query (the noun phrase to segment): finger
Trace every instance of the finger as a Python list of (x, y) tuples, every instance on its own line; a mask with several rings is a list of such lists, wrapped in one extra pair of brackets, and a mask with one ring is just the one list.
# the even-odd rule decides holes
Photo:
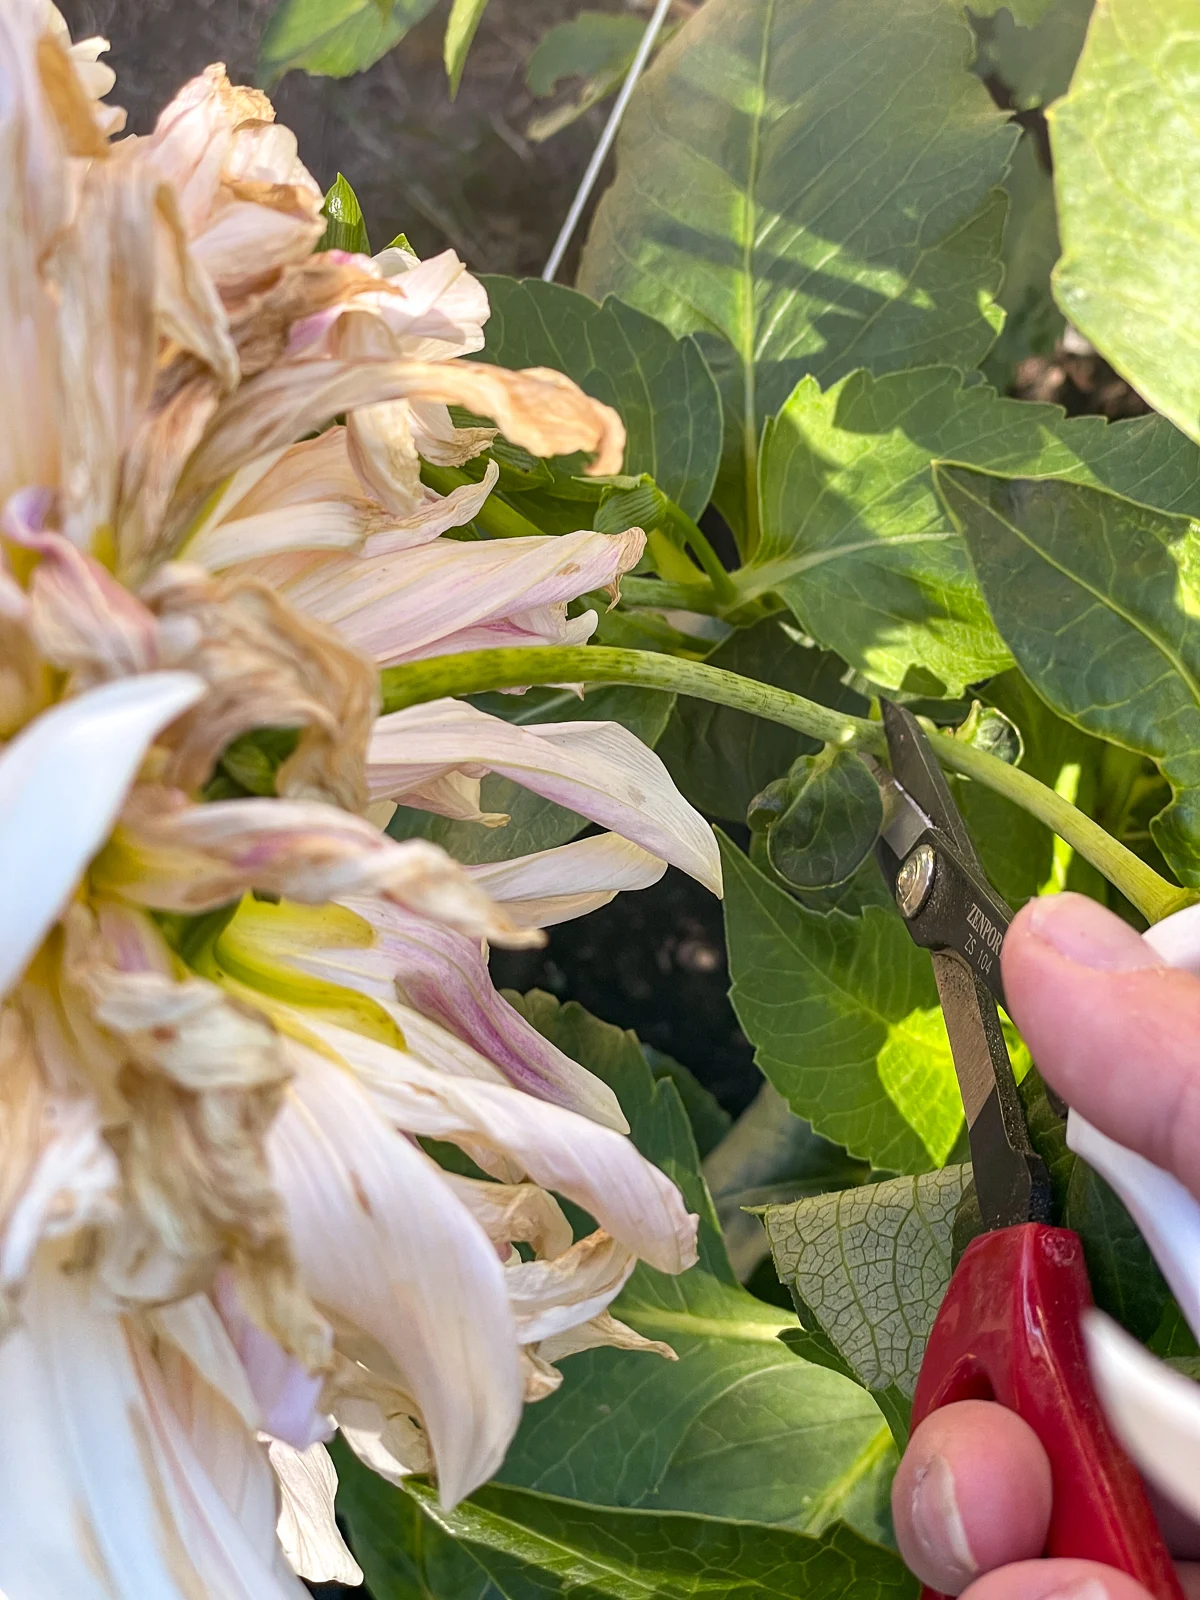
[(1171, 1172), (1193, 1192), (1200, 1192), (1200, 1020), (1200, 977), (1164, 965), (1146, 942), (1118, 917), (1081, 895), (1060, 894), (1031, 901), (1015, 918), (1002, 949), (1002, 967), (1009, 1009), (1046, 1081), (1098, 1129)]
[(962, 1600), (1152, 1600), (1149, 1592), (1133, 1579), (1106, 1566), (1080, 1560), (1048, 1560), (1044, 1561), (1025, 1561), (988, 1574), (971, 1585), (962, 1595)]
[(1043, 1447), (1030, 1427), (1013, 1413), (986, 1401), (965, 1401), (935, 1411), (914, 1432), (894, 1480), (892, 1498), (893, 1516), (898, 1546), (910, 1570), (939, 1593), (956, 1595), (981, 1573), (1004, 1564), (1041, 1554), (1050, 1520), (1052, 1485), (1050, 1466)]

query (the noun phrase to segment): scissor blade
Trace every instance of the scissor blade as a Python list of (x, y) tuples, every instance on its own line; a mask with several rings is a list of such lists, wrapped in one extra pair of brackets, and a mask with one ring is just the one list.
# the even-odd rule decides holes
[(1031, 1148), (996, 1005), (990, 994), (957, 956), (934, 951), (931, 956), (966, 1116), (976, 1192), (986, 1228), (1006, 1227), (1033, 1220), (1044, 1220), (1049, 1214), (1049, 1180), (1044, 1164)]
[(881, 698), (881, 712), (887, 739), (893, 776), (910, 802), (926, 816), (932, 824), (949, 838), (964, 860), (974, 868), (982, 870), (968, 830), (955, 802), (936, 758), (915, 717), (905, 708)]

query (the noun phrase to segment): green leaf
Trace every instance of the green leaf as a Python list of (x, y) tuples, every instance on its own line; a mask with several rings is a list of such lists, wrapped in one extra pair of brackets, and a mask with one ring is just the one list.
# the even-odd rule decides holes
[[(695, 699), (680, 698), (657, 748), (679, 788), (694, 805), (710, 815), (741, 823), (754, 796), (787, 770), (799, 755), (816, 753), (819, 743), (780, 725)], [(842, 659), (813, 647), (794, 630), (773, 617), (732, 635), (706, 658), (711, 665), (762, 681), (859, 716), (868, 709), (862, 696), (842, 681), (848, 672)]]
[(271, 16), (260, 45), (259, 80), (272, 85), (288, 71), (299, 68), (312, 75), (343, 78), (365, 70), (391, 50), (431, 9), (437, 0), (282, 0)]
[(943, 1164), (955, 1144), (963, 1119), (961, 1100), (928, 954), (914, 946), (896, 910), (867, 906), (858, 917), (811, 911), (768, 880), (728, 840), (722, 839), (726, 926), (735, 1013), (756, 1050), (756, 1062), (796, 1112), (827, 1137), (880, 1168), (912, 1173)]
[[(495, 1593), (509, 1600), (548, 1600), (571, 1596), (607, 1600), (698, 1600), (702, 1596), (801, 1600), (895, 1600), (916, 1596), (916, 1585), (895, 1555), (839, 1526), (819, 1540), (785, 1530), (695, 1516), (659, 1515), (603, 1507), (496, 1485), (485, 1487), (450, 1512), (441, 1509), (430, 1486), (415, 1480), (396, 1490), (340, 1452), (339, 1467), (346, 1460), (352, 1489), (344, 1498), (356, 1548), (393, 1541), (392, 1524), (413, 1514), (401, 1504), (406, 1500), (438, 1535), (452, 1537), (491, 1577)], [(383, 1600), (396, 1591), (374, 1589)]]
[[(396, 839), (423, 837), (438, 843), (458, 861), (469, 864), (507, 860), (565, 843), (587, 826), (587, 819), (533, 793), (511, 780), (491, 773), (481, 781), (481, 810), (510, 816), (509, 824), (493, 829), (478, 823), (456, 821), (413, 808), (399, 806), (387, 830)], [(616, 721), (631, 729), (646, 744), (653, 748), (665, 728), (673, 707), (673, 696), (657, 691), (616, 686), (589, 690), (582, 701), (569, 690), (533, 689), (521, 696), (499, 694), (476, 697), (475, 703), (492, 714), (521, 725), (571, 720)]]
[(1195, 116), (1200, 70), (1195, 44), (1196, 13), (1193, 0), (1109, 0), (1096, 11), (1069, 93), (1050, 111), (1050, 122), (1063, 256), (1055, 275), (1055, 293), (1062, 311), (1146, 400), (1194, 438), (1200, 438), (1200, 267), (1197, 263), (1195, 219), (1200, 210), (1200, 125)]
[[(1093, 7), (1093, 0), (1041, 0), (1042, 16), (1022, 16), (1020, 6), (995, 8), (995, 15), (980, 28), (981, 38), (977, 69), (982, 77), (996, 77), (1008, 89), (1013, 107), (1019, 111), (1047, 105), (1065, 93), (1083, 45)], [(977, 16), (981, 14), (976, 6), (971, 7)]]
[(1150, 823), (1155, 840), (1184, 885), (1200, 884), (1200, 546), (1192, 519), (1165, 514), (1093, 488), (1052, 480), (1008, 479), (945, 464), (937, 469), (938, 485), (950, 513), (963, 534), (996, 623), (1029, 680), (1054, 709), (1082, 729), (1154, 758), (1173, 788), (1173, 802)]
[(444, 40), (444, 60), (452, 99), (456, 97), (469, 50), (489, 0), (453, 0)]
[(708, 0), (669, 43), (640, 83), (622, 126), (616, 179), (600, 202), (581, 266), (580, 287), (597, 296), (612, 291), (683, 333), (701, 336), (726, 400), (727, 438), (717, 500), (747, 554), (756, 545), (755, 454), (760, 428), (807, 372), (827, 383), (862, 365), (879, 372), (944, 360), (974, 367), (995, 337), (1001, 316), (989, 299), (1000, 283), (999, 240), (1006, 200), (998, 190), (1016, 137), (967, 65), (974, 47), (969, 28), (943, 0)]
[(694, 340), (669, 333), (658, 321), (612, 297), (599, 304), (573, 289), (540, 281), (484, 276), (492, 310), (483, 358), (510, 369), (545, 365), (565, 373), (591, 396), (616, 408), (628, 430), (624, 471), (631, 476), (648, 473), (665, 495), (695, 519), (709, 502), (720, 454), (722, 429), (721, 403), (714, 380)]
[(1065, 419), (1059, 408), (1003, 398), (982, 383), (968, 384), (950, 367), (930, 367), (878, 377), (859, 371), (822, 393), (814, 379), (804, 379), (765, 432), (762, 450), (763, 539), (750, 567), (738, 575), (738, 592), (748, 599), (771, 590), (780, 594), (806, 631), (884, 687), (953, 694), (1007, 666), (1008, 652), (986, 608), (960, 541), (934, 490), (930, 461), (939, 457), (1011, 474), (1058, 475), (1101, 484), (1166, 509), (1200, 512), (1200, 450), (1158, 417), (1111, 425), (1098, 418)]
[(620, 1319), (675, 1348), (678, 1361), (609, 1350), (587, 1351), (563, 1363), (564, 1382), (557, 1394), (529, 1409), (501, 1473), (504, 1481), (599, 1503), (743, 1518), (818, 1535), (840, 1517), (869, 1537), (888, 1537), (887, 1494), (895, 1458), (889, 1432), (871, 1398), (847, 1379), (797, 1358), (776, 1337), (794, 1318), (753, 1298), (733, 1277), (685, 1112), (672, 1082), (654, 1081), (635, 1038), (545, 994), (534, 994), (516, 1002), (540, 1031), (615, 1088), (639, 1149), (672, 1177), (700, 1219), (699, 1265), (675, 1279), (640, 1264), (613, 1309)]
[(689, 1070), (671, 1057), (649, 1045), (643, 1045), (643, 1052), (656, 1081), (668, 1078), (678, 1093), (689, 1121), (699, 1156), (702, 1160), (728, 1133), (732, 1120), (731, 1116)]
[(371, 250), (365, 219), (355, 192), (346, 178), (339, 172), (334, 183), (326, 194), (321, 213), (327, 218), (325, 231), (316, 247), (318, 251), (336, 250), (369, 255)]
[[(829, 746), (819, 754), (801, 756), (784, 779), (771, 787), (778, 791), (778, 803), (770, 808), (765, 827), (768, 857), (775, 871), (792, 887), (813, 890), (837, 886), (849, 880), (871, 853), (882, 824), (883, 808), (879, 785), (855, 753)], [(756, 808), (752, 806), (749, 820), (754, 828)]]
[(907, 1396), (913, 1393), (930, 1330), (951, 1276), (951, 1242), (955, 1213), (970, 1173), (970, 1166), (953, 1166), (914, 1177), (901, 1177), (832, 1194), (801, 1199), (791, 1206), (768, 1206), (763, 1216), (779, 1277), (812, 1314), (859, 1381), (872, 1390), (896, 1386)]
[(569, 21), (552, 27), (543, 37), (529, 59), (526, 72), (526, 83), (531, 93), (541, 99), (553, 94), (562, 80), (573, 76), (592, 77), (605, 72), (624, 73), (645, 34), (646, 20), (635, 16), (591, 11), (584, 11)]

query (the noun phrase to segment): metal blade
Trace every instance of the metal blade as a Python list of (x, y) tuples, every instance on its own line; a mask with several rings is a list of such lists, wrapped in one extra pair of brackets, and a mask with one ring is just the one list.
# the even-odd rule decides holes
[(1049, 1218), (1050, 1180), (1044, 1164), (1031, 1148), (995, 1001), (961, 959), (949, 953), (933, 952), (931, 956), (967, 1121), (976, 1191), (985, 1227), (996, 1228)]

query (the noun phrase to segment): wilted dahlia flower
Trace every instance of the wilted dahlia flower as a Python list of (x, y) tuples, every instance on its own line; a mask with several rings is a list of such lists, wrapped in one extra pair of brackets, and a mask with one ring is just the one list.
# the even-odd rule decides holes
[[(566, 617), (577, 596), (616, 584), (641, 551), (639, 532), (467, 544), (440, 537), (477, 511), (491, 480), (442, 499), (421, 485), (418, 458), (457, 463), (486, 447), (491, 430), (455, 428), (447, 404), (461, 403), (537, 453), (589, 450), (604, 472), (620, 464), (620, 421), (557, 374), (473, 365), (487, 300), (454, 257), (318, 255), (320, 195), (262, 95), (231, 87), (217, 67), (183, 90), (149, 138), (116, 142), (98, 41), (72, 47), (47, 0), (8, 0), (0, 10), (0, 348), (6, 381), (0, 464), (0, 1586), (7, 1600), (232, 1599), (301, 1593), (275, 1535), (311, 1577), (356, 1575), (332, 1521), (333, 1472), (321, 1443), (333, 1426), (381, 1473), (431, 1470), (450, 1504), (497, 1469), (526, 1402), (551, 1391), (562, 1356), (599, 1343), (647, 1347), (606, 1311), (638, 1258), (675, 1273), (694, 1260), (694, 1225), (672, 1184), (635, 1152), (612, 1092), (530, 1029), (491, 987), (480, 940), (519, 943), (676, 863), (717, 887), (712, 837), (649, 751), (613, 724), (515, 727), (453, 700), (377, 718), (376, 667), (472, 642), (586, 638), (595, 616)], [(502, 866), (464, 870), (431, 844), (393, 842), (366, 813), (397, 798), (481, 823), (479, 776), (503, 772), (614, 830)], [(465, 1178), (435, 1165), (421, 1138), (456, 1143), (487, 1177)], [(552, 1190), (585, 1206), (598, 1230), (576, 1243)]]

